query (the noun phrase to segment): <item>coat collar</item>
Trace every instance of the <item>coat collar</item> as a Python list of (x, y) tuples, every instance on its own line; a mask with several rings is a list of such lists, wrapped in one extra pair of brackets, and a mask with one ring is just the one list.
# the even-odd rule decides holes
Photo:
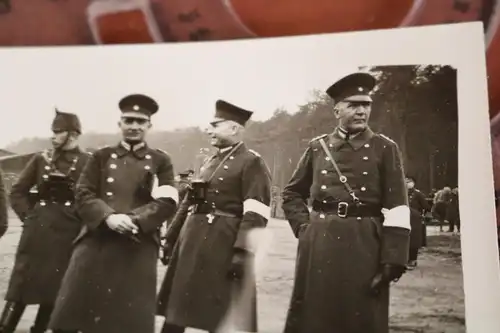
[(52, 161), (55, 161), (62, 158), (63, 159), (69, 162), (74, 160), (73, 159), (83, 152), (84, 151), (78, 146), (74, 148), (69, 150), (53, 150), (51, 153), (51, 157)]
[(338, 127), (329, 135), (329, 142), (331, 147), (336, 146), (341, 146), (344, 144), (349, 144), (354, 150), (358, 150), (365, 144), (373, 138), (374, 132), (368, 127), (362, 132), (356, 135), (351, 137), (347, 143), (345, 140), (345, 134), (340, 131)]
[(139, 143), (133, 146), (132, 146), (128, 143), (124, 141), (120, 141), (116, 148), (117, 155), (121, 157), (127, 155), (125, 154), (131, 153), (135, 156), (140, 159), (144, 158), (147, 152), (148, 148), (147, 144), (144, 142)]

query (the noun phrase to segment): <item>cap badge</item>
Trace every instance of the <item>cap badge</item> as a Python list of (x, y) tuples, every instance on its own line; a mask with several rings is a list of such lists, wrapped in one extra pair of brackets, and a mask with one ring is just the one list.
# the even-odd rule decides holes
[(133, 110), (137, 111), (141, 108), (137, 105), (134, 105), (133, 108)]

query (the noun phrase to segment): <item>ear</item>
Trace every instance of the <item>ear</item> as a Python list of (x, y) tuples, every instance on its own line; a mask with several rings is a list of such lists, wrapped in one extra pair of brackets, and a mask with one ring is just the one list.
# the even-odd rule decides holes
[(151, 124), (153, 123), (149, 122), (147, 128), (150, 129), (151, 129), (153, 125)]

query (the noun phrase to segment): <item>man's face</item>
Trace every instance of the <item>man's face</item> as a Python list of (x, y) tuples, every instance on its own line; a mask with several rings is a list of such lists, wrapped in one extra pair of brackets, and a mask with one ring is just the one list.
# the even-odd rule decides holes
[(410, 179), (406, 179), (406, 185), (408, 189), (413, 189), (415, 185), (414, 181)]
[(206, 130), (207, 133), (210, 137), (210, 144), (215, 147), (220, 148), (228, 147), (235, 143), (235, 137), (237, 133), (237, 128), (235, 124), (231, 122), (227, 121), (215, 121), (210, 124)]
[(52, 135), (51, 140), (52, 145), (55, 149), (62, 148), (69, 140), (68, 135), (69, 137), (69, 132), (67, 131), (62, 131), (54, 130)]
[(125, 141), (134, 142), (138, 142), (143, 141), (147, 133), (151, 127), (150, 118), (140, 113), (124, 113), (121, 118), (118, 125), (122, 133), (122, 136)]
[(372, 103), (368, 101), (342, 101), (336, 106), (335, 115), (338, 120), (339, 125), (350, 132), (355, 133), (363, 131), (368, 126), (368, 122), (371, 112), (371, 107)]

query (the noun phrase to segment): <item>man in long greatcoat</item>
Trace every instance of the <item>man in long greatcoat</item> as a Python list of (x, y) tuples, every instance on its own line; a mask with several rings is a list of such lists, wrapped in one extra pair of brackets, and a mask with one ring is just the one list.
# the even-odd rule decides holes
[(413, 269), (417, 266), (418, 254), (420, 248), (424, 245), (426, 234), (425, 230), (426, 226), (424, 221), (423, 216), (430, 208), (424, 194), (415, 187), (415, 178), (411, 176), (406, 176), (406, 183), (408, 191), (408, 195), (410, 211), (410, 218), (411, 230), (410, 237), (409, 260), (407, 267), (409, 269)]
[[(234, 325), (232, 331), (257, 332), (256, 303), (256, 287), (254, 269), (254, 256), (257, 250), (254, 236), (265, 230), (270, 212), (270, 191), (271, 179), (269, 169), (260, 155), (247, 147), (242, 141), (243, 129), (252, 113), (220, 99), (216, 104), (215, 118), (211, 124), (208, 132), (211, 137), (211, 145), (219, 149), (217, 153), (206, 161), (201, 170), (201, 183), (193, 180), (191, 193), (182, 204), (167, 232), (167, 241), (175, 243), (173, 254), (158, 297), (158, 315), (166, 317), (162, 333), (181, 333), (188, 327), (214, 332), (226, 324)], [(182, 228), (178, 239), (168, 239), (169, 231), (178, 226)], [(183, 208), (189, 208), (189, 213), (186, 220), (182, 212)]]
[[(403, 275), (408, 260), (410, 216), (401, 155), (397, 143), (381, 134), (374, 133), (368, 125), (372, 102), (370, 94), (376, 83), (375, 77), (367, 73), (354, 73), (339, 80), (325, 91), (334, 101), (334, 113), (339, 125), (329, 134), (322, 135), (310, 141), (308, 146), (283, 193), (283, 207), (285, 214), (298, 241), (298, 251), (293, 292), (284, 333), (323, 333), (327, 332), (358, 333), (388, 333), (389, 303), (389, 284)], [(312, 212), (308, 210), (306, 203), (308, 198), (312, 198)]]
[(144, 95), (130, 95), (120, 100), (119, 107), (122, 113), (119, 123), (123, 138), (118, 144), (95, 151), (85, 168), (76, 187), (76, 197), (78, 208), (84, 227), (76, 239), (73, 254), (59, 293), (49, 327), (56, 332), (121, 333), (154, 333), (156, 296), (157, 266), (159, 247), (159, 228), (175, 211), (178, 200), (178, 193), (174, 183), (174, 172), (171, 160), (167, 153), (148, 146), (144, 140), (147, 132), (151, 126), (151, 117), (159, 108), (154, 100)]
[(6, 302), (0, 321), (0, 333), (13, 333), (27, 305), (40, 305), (31, 333), (46, 331), (57, 293), (70, 259), (72, 250), (72, 243), (81, 229), (81, 222), (76, 212), (75, 201), (73, 189), (89, 156), (78, 147), (78, 139), (81, 133), (81, 123), (76, 115), (57, 111), (52, 124), (53, 135), (52, 140), (53, 149), (47, 150), (37, 154), (30, 160), (11, 189), (10, 200), (13, 209), (23, 224), (23, 229), (16, 253), (16, 257), (6, 296)]

